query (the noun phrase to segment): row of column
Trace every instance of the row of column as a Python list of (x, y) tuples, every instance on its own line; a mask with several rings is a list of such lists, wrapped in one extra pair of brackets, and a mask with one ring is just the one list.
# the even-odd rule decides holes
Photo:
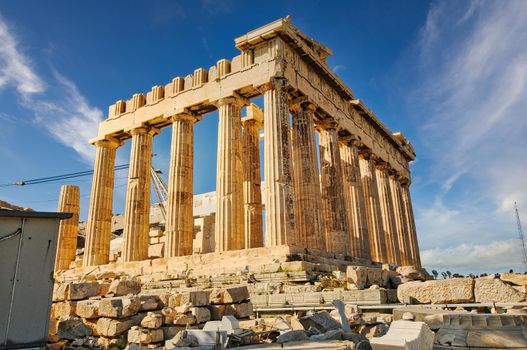
[[(216, 102), (219, 112), (215, 235), (216, 251), (258, 247), (263, 245), (259, 139), (258, 130), (263, 125), (264, 132), (265, 240), (267, 247), (287, 244), (363, 258), (381, 262), (420, 266), (419, 255), (408, 185), (403, 182), (372, 154), (359, 149), (357, 140), (349, 137), (345, 139), (339, 137), (336, 122), (317, 122), (320, 148), (320, 177), (315, 138), (315, 105), (303, 98), (290, 101), (285, 79), (276, 79), (262, 87), (264, 102), (263, 120), (252, 118), (241, 119), (241, 110), (247, 101), (236, 95)], [(183, 113), (172, 117), (172, 137), (168, 184), (165, 257), (170, 257), (192, 254), (193, 226), (193, 127), (199, 116)], [(132, 142), (125, 214), (123, 261), (147, 260), (150, 201), (150, 171), (152, 152), (152, 138), (159, 131), (147, 125), (131, 130)], [(97, 141), (94, 177), (88, 218), (84, 266), (108, 264), (114, 173), (115, 152), (120, 143), (115, 140)]]

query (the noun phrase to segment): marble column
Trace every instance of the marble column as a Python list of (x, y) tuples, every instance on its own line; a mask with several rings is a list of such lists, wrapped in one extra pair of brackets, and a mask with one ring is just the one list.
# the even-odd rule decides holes
[(123, 236), (124, 240), (122, 255), (122, 262), (146, 260), (148, 256), (149, 216), (150, 212), (150, 192), (152, 148), (153, 135), (159, 131), (149, 127), (143, 126), (131, 130), (132, 139), (129, 172), (125, 207)]
[(357, 141), (349, 138), (339, 144), (340, 150), (345, 201), (347, 210), (350, 235), (351, 256), (371, 260), (370, 245), (368, 231), (368, 225), (365, 202), (361, 179), (357, 145)]
[(277, 78), (263, 86), (264, 98), (264, 178), (266, 201), (266, 214), (265, 218), (266, 226), (265, 246), (274, 246), (294, 243), (295, 234), (294, 201), (294, 191), (292, 177), (292, 166), (290, 136), (288, 101), (288, 94), (286, 90), (287, 80), (282, 78)]
[(409, 189), (409, 183), (407, 182), (402, 184), (402, 194), (405, 210), (405, 217), (407, 224), (409, 232), (409, 238), (410, 246), (412, 261), (411, 265), (417, 268), (421, 268), (421, 262), (416, 230), (412, 204)]
[(320, 158), (321, 166), (321, 182), (322, 204), (323, 214), (325, 226), (325, 244), (327, 252), (339, 254), (351, 255), (348, 222), (344, 193), (341, 165), (341, 160), (336, 123), (332, 122), (328, 122), (320, 125), (321, 129), (319, 135)]
[(236, 250), (245, 248), (244, 225), (243, 186), (241, 127), (241, 116), (240, 112), (244, 102), (236, 97), (222, 98), (218, 103), (219, 115), (217, 159), (216, 194), (215, 240), (216, 246), (216, 251)]
[(263, 247), (263, 224), (262, 209), (263, 211), (261, 188), (260, 159), (260, 149), (259, 130), (263, 125), (263, 120), (262, 111), (257, 107), (252, 105), (247, 107), (248, 112), (246, 117), (242, 119), (242, 138), (243, 160), (243, 184), (245, 248)]
[(393, 202), (389, 179), (388, 176), (388, 165), (383, 162), (377, 162), (376, 169), (377, 182), (380, 204), (382, 221), (384, 233), (384, 237), (386, 246), (387, 262), (398, 265), (400, 264), (399, 246), (396, 232), (395, 215), (393, 206)]
[(320, 180), (318, 168), (318, 162), (315, 138), (315, 131), (313, 119), (316, 108), (314, 104), (307, 102), (295, 102), (290, 106), (292, 114), (292, 145), (293, 173), (295, 193), (295, 218), (297, 238), (294, 243), (302, 247), (321, 250), (325, 250), (324, 225), (322, 214), (322, 202), (320, 190)]
[(374, 155), (368, 152), (361, 152), (359, 155), (359, 161), (364, 198), (368, 223), (369, 238), (370, 244), (371, 259), (376, 262), (387, 263), (386, 251), (386, 247), (382, 223), (381, 213), (375, 168), (374, 159)]
[(412, 265), (411, 251), (408, 233), (409, 233), (407, 223), (405, 217), (405, 212), (401, 188), (400, 176), (396, 174), (391, 174), (389, 177), (391, 192), (392, 190), (392, 198), (395, 216), (396, 231), (399, 248), (400, 260), (399, 265), (404, 266)]
[(57, 247), (57, 252), (55, 262), (55, 271), (64, 270), (69, 269), (70, 265), (75, 259), (76, 254), (78, 229), (80, 206), (80, 191), (78, 186), (70, 185), (63, 185), (61, 188), (57, 211), (62, 212), (73, 213), (72, 218), (61, 220), (59, 224)]
[(166, 243), (165, 246), (165, 257), (171, 257), (188, 255), (192, 255), (193, 241), (193, 229), (194, 225), (193, 214), (193, 193), (194, 123), (199, 119), (195, 116), (190, 114), (179, 114), (171, 117), (172, 125), (172, 135), (167, 197), (167, 210), (165, 228)]
[(90, 203), (86, 228), (86, 236), (83, 263), (84, 266), (93, 266), (107, 264), (109, 260), (113, 196), (114, 184), (114, 169), (116, 150), (120, 145), (119, 141), (112, 139), (108, 139), (95, 142), (96, 152), (92, 185)]

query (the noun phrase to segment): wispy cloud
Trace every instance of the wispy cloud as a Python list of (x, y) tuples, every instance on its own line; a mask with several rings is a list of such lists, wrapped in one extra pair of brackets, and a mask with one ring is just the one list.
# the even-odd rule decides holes
[(30, 60), (19, 50), (17, 42), (14, 37), (9, 31), (7, 25), (1, 16), (0, 18), (0, 88), (11, 85), (15, 87), (18, 92), (24, 97), (36, 93), (40, 93), (44, 91), (45, 87), (44, 83), (33, 71), (30, 65)]
[(20, 104), (25, 108), (33, 113), (34, 117), (33, 122), (41, 126), (60, 143), (75, 150), (84, 160), (91, 162), (94, 155), (93, 147), (86, 143), (97, 129), (98, 124), (102, 119), (103, 115), (100, 109), (90, 106), (87, 100), (79, 91), (74, 83), (56, 71), (52, 72), (50, 80), (44, 81), (31, 64), (31, 60), (22, 51), (16, 37), (9, 29), (5, 21), (0, 16), (0, 88), (14, 87), (20, 97)]
[[(441, 243), (442, 248), (427, 250), (428, 262), (452, 264), (472, 247), (475, 253), (462, 260), (466, 267), (477, 267), (478, 259), (473, 255), (488, 245), (490, 234), (503, 239), (493, 244), (497, 247), (516, 247), (505, 238), (515, 236), (514, 226), (502, 225), (513, 222), (512, 207), (514, 200), (524, 203), (523, 208), (527, 208), (527, 131), (527, 119), (525, 115), (527, 108), (527, 1), (477, 1), (466, 3), (442, 1), (433, 4), (421, 32), (418, 50), (419, 64), (415, 71), (418, 83), (408, 102), (418, 109), (418, 113), (427, 117), (419, 120), (420, 151), (433, 160), (428, 170), (426, 185), (435, 184), (437, 190), (429, 195), (432, 199), (428, 207), (416, 208), (423, 246), (434, 237), (448, 237), (450, 241)], [(489, 267), (503, 268), (517, 260), (494, 257), (486, 257), (498, 261), (498, 266), (488, 261)], [(451, 259), (438, 260), (438, 254), (450, 255)]]

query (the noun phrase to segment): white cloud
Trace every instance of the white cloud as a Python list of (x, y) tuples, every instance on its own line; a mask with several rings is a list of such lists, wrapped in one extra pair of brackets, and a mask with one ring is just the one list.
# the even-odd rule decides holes
[(94, 156), (93, 147), (88, 144), (88, 139), (96, 133), (98, 123), (102, 120), (103, 114), (100, 109), (90, 106), (87, 100), (78, 90), (75, 84), (57, 72), (53, 72), (51, 80), (44, 82), (31, 66), (29, 58), (20, 50), (19, 45), (15, 37), (10, 31), (5, 21), (0, 16), (0, 88), (13, 86), (21, 97), (20, 104), (34, 113), (34, 122), (41, 126), (58, 141), (64, 145), (72, 148), (85, 160), (91, 162)]
[(421, 251), (421, 256), (423, 264), (431, 269), (442, 271), (450, 270), (453, 274), (456, 272), (465, 274), (470, 273), (478, 274), (485, 273), (503, 272), (512, 269), (516, 271), (523, 271), (526, 269), (521, 265), (522, 255), (517, 240), (506, 240), (504, 241), (492, 241), (485, 244), (461, 244), (453, 247), (443, 248), (435, 248)]
[(426, 178), (418, 192), (420, 196), (429, 197), (422, 207), (416, 207), (417, 221), (425, 263), (475, 270), (480, 268), (507, 269), (507, 265), (517, 266), (520, 259), (513, 252), (507, 257), (506, 248), (517, 247), (519, 242), (511, 240), (516, 234), (512, 208), (514, 201), (518, 201), (523, 209), (521, 216), (527, 218), (527, 137), (527, 119), (525, 115), (527, 108), (527, 1), (491, 2), (476, 1), (465, 3), (442, 1), (433, 4), (420, 34), (417, 68), (413, 69), (418, 82), (408, 102), (419, 115), (426, 116), (419, 120), (418, 132), (421, 146), (417, 153), (424, 154), (432, 160), (426, 174), (420, 174), (420, 178)]

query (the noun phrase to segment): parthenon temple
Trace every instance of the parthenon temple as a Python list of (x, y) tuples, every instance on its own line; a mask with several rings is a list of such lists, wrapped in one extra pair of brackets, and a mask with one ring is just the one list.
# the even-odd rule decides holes
[[(325, 61), (332, 51), (301, 32), (285, 17), (234, 39), (240, 54), (231, 60), (222, 59), (208, 69), (199, 68), (185, 77), (176, 77), (164, 85), (155, 85), (149, 92), (134, 94), (129, 100), (120, 100), (110, 106), (107, 118), (100, 123), (97, 136), (89, 141), (97, 148), (87, 224), (83, 266), (109, 264), (116, 150), (130, 139), (131, 149), (124, 218), (122, 262), (148, 260), (152, 148), (153, 137), (164, 127), (172, 126), (166, 211), (164, 259), (193, 255), (193, 194), (194, 158), (194, 129), (208, 113), (219, 110), (216, 176), (216, 197), (214, 243), (215, 252), (258, 249), (264, 247), (306, 252), (312, 255), (359, 261), (420, 267), (420, 258), (409, 188), (411, 183), (409, 163), (416, 158), (412, 145), (401, 133), (392, 133), (362, 101), (347, 87)], [(263, 109), (250, 101), (263, 95)], [(263, 131), (263, 164), (260, 164), (260, 138)]]

